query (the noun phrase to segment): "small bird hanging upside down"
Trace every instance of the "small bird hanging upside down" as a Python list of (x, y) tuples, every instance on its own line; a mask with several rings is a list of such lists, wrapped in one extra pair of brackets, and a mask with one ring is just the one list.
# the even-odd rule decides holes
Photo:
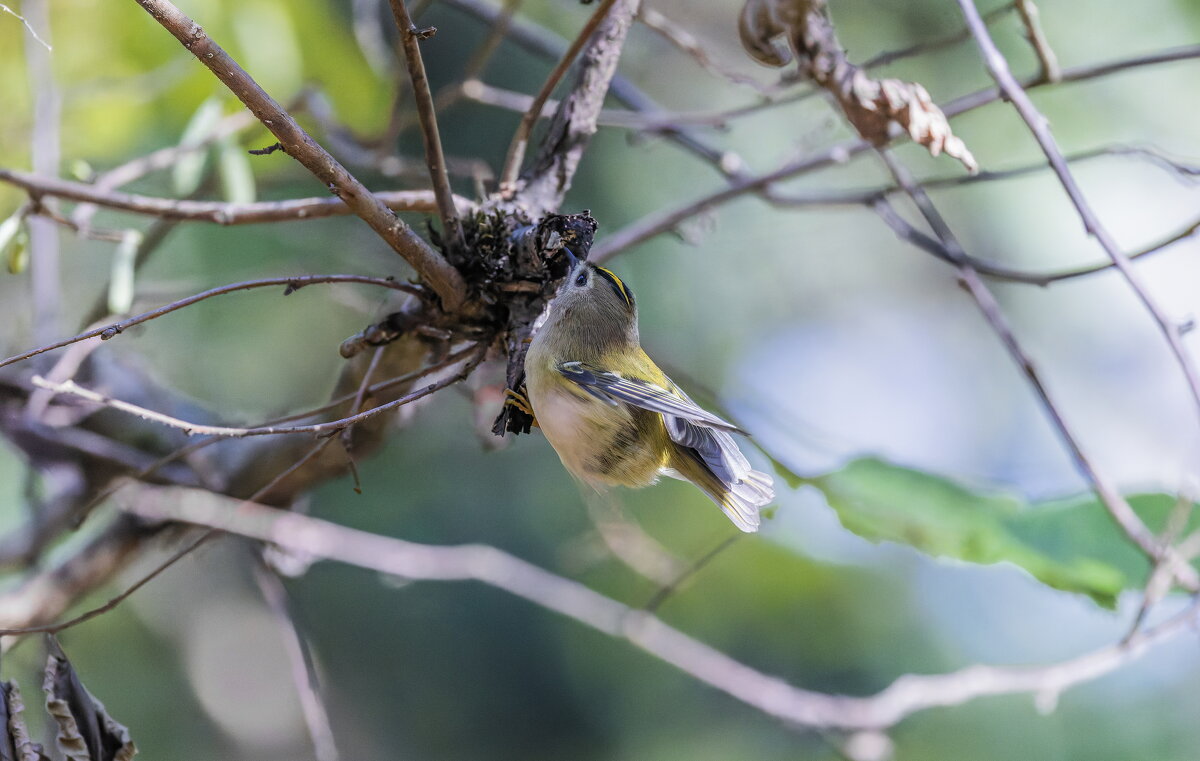
[(640, 346), (635, 299), (623, 282), (613, 272), (585, 261), (576, 260), (550, 306), (544, 323), (534, 336), (525, 359), (527, 397), (538, 424), (570, 473), (597, 489), (617, 485), (637, 488), (653, 484), (661, 474), (692, 482), (711, 498), (740, 530), (754, 533), (760, 525), (759, 510), (775, 498), (771, 476), (753, 469), (730, 434), (744, 431), (697, 406), (649, 357)]

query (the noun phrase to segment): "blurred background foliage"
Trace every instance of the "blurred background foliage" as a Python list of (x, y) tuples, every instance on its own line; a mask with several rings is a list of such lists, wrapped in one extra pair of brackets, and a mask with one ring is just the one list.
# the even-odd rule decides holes
[[(783, 467), (777, 511), (760, 535), (739, 540), (659, 609), (664, 619), (748, 663), (813, 690), (866, 694), (909, 672), (936, 673), (977, 662), (1030, 663), (1066, 658), (1122, 637), (1135, 614), (1145, 566), (1112, 532), (1079, 478), (1028, 387), (943, 264), (901, 243), (867, 210), (847, 206), (781, 212), (747, 196), (687, 225), (691, 246), (664, 235), (612, 263), (638, 294), (645, 347), (698, 398), (729, 411)], [(838, 755), (826, 737), (785, 727), (626, 646), (488, 589), (467, 585), (402, 585), (353, 569), (320, 565), (288, 584), (318, 656), (342, 758), (517, 759), (832, 759)], [(250, 577), (247, 548), (230, 539), (201, 550), (115, 611), (62, 636), (80, 674), (151, 759), (288, 759), (312, 757), (277, 631)], [(479, 432), (469, 395), (456, 388), (423, 405), (382, 454), (361, 464), (362, 495), (345, 479), (320, 487), (307, 509), (340, 523), (417, 541), (490, 543), (638, 606), (656, 589), (602, 552), (578, 491), (540, 435), (500, 443)], [(1200, 440), (1182, 380), (1153, 324), (1118, 277), (1102, 274), (1044, 288), (996, 283), (1002, 304), (1097, 463), (1129, 492), (1172, 494), (1195, 486)], [(235, 422), (251, 422), (324, 402), (340, 367), (337, 344), (392, 305), (374, 290), (335, 286), (305, 289), (284, 300), (263, 290), (209, 301), (132, 331), (104, 347)], [(1177, 640), (1113, 675), (1070, 691), (1044, 716), (1029, 697), (987, 699), (911, 717), (894, 731), (895, 759), (1195, 759), (1200, 740), (1194, 709), (1200, 666), (1194, 641)], [(53, 69), (63, 100), (63, 175), (87, 174), (176, 142), (206, 101), (232, 114), (238, 103), (133, 2), (52, 2)], [(393, 76), (372, 66), (354, 37), (350, 0), (193, 0), (179, 3), (281, 103), (315, 90), (353, 135), (380, 134), (391, 111)], [(406, 276), (406, 265), (356, 219), (248, 226), (181, 225), (138, 276), (135, 310), (236, 279), (309, 272)], [(1123, 141), (1154, 145), (1175, 156), (1197, 155), (1196, 62), (1176, 62), (1033, 93), (1068, 153)], [(969, 252), (981, 258), (1047, 272), (1101, 259), (1055, 180), (1047, 173), (932, 192)], [(659, 137), (603, 128), (592, 143), (565, 209), (591, 208), (605, 232), (721, 185), (718, 174)], [(1192, 0), (1044, 2), (1040, 5), (1048, 37), (1065, 66), (1110, 60), (1196, 41), (1200, 9)], [(1077, 166), (1085, 190), (1127, 251), (1155, 241), (1193, 216), (1197, 194), (1168, 171), (1115, 155)], [(709, 134), (760, 172), (851, 134), (822, 98), (769, 109)], [(705, 111), (752, 102), (754, 92), (716, 80), (645, 28), (634, 28), (620, 70), (670, 110)], [(853, 60), (954, 32), (963, 22), (946, 0), (835, 0), (831, 11)], [(676, 555), (694, 560), (733, 530), (695, 489), (673, 482), (622, 496), (629, 513)], [(20, 22), (0, 13), (0, 167), (27, 168), (32, 117)], [(1011, 108), (996, 103), (953, 122), (986, 171), (1022, 166), (1040, 155)], [(735, 1), (660, 0), (652, 5), (696, 34), (721, 62), (769, 82), (739, 51)], [(462, 101), (441, 122), (447, 153), (499, 164), (518, 116)], [(939, 102), (990, 85), (974, 47), (966, 43), (890, 66), (886, 73), (922, 82)], [(486, 27), (435, 1), (419, 21), (439, 30), (423, 47), (435, 91), (455, 81)], [(110, 271), (114, 245), (63, 236), (63, 332), (72, 332)], [(1170, 315), (1196, 310), (1197, 244), (1188, 241), (1139, 265)], [(322, 195), (324, 189), (284, 154), (251, 160), (255, 193), (264, 199)], [(31, 346), (31, 298), (26, 274), (0, 276), (3, 355)], [(506, 43), (482, 79), (494, 85), (534, 93), (550, 64)], [(884, 168), (868, 155), (791, 183), (810, 192), (884, 183)], [(0, 530), (21, 520), (26, 471), (15, 453), (0, 446)], [(522, 15), (570, 38), (592, 9), (566, 0), (527, 0)], [(1012, 13), (992, 28), (1018, 75), (1037, 71)], [(32, 699), (42, 654), (28, 642), (3, 663)], [(905, 145), (897, 154), (923, 176), (957, 175), (960, 167)], [(420, 187), (420, 181), (351, 166), (371, 188)], [(149, 176), (127, 189), (164, 197), (174, 192), (170, 173)], [(0, 185), (0, 218), (23, 202), (22, 193)], [(238, 133), (241, 148), (272, 143), (260, 126)], [(402, 135), (400, 155), (419, 157), (419, 134)], [(1159, 528), (1172, 497), (1147, 497)], [(101, 211), (98, 226), (147, 224)], [(211, 173), (200, 195), (220, 197)], [(456, 190), (474, 196), (470, 179), (458, 177)]]

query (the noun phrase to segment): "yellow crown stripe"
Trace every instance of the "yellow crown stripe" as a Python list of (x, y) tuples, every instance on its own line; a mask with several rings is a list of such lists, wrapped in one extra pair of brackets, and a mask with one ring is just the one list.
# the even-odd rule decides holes
[(619, 294), (629, 306), (633, 306), (633, 297), (621, 279), (611, 271), (605, 268), (597, 266), (595, 269), (609, 279), (615, 287)]

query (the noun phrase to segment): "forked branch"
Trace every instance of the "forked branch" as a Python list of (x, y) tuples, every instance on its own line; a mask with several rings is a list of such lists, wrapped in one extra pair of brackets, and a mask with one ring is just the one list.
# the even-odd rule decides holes
[(197, 24), (167, 0), (137, 0), (138, 4), (175, 37), (228, 87), (281, 143), (285, 151), (308, 169), (373, 229), (398, 253), (406, 259), (438, 295), (447, 311), (456, 311), (466, 299), (466, 286), (460, 273), (402, 221), (301, 128), (291, 116), (273, 99)]

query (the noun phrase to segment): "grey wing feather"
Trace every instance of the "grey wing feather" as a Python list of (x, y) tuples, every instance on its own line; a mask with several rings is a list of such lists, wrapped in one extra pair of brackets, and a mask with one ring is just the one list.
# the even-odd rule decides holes
[(725, 499), (714, 499), (729, 518), (743, 532), (756, 532), (760, 524), (759, 509), (773, 500), (775, 495), (772, 477), (753, 469), (733, 438), (728, 432), (698, 425), (682, 418), (664, 415), (664, 423), (671, 439), (692, 451), (729, 490)]
[(557, 366), (558, 372), (581, 387), (590, 394), (611, 403), (618, 401), (625, 402), (634, 406), (712, 429), (718, 429), (744, 434), (744, 431), (697, 406), (685, 395), (681, 398), (665, 388), (646, 381), (625, 378), (615, 373), (602, 370), (582, 362), (563, 362)]
[[(669, 390), (645, 381), (625, 378), (582, 362), (562, 362), (557, 369), (562, 375), (582, 387), (587, 393), (610, 404), (624, 402), (662, 415), (669, 437), (699, 459), (722, 484), (727, 491), (721, 494), (713, 493), (702, 487), (739, 529), (745, 532), (756, 532), (760, 524), (759, 509), (775, 498), (772, 477), (753, 469), (729, 432), (745, 434), (742, 430), (699, 407), (680, 389)], [(668, 468), (663, 471), (666, 475), (687, 480), (682, 474)]]

